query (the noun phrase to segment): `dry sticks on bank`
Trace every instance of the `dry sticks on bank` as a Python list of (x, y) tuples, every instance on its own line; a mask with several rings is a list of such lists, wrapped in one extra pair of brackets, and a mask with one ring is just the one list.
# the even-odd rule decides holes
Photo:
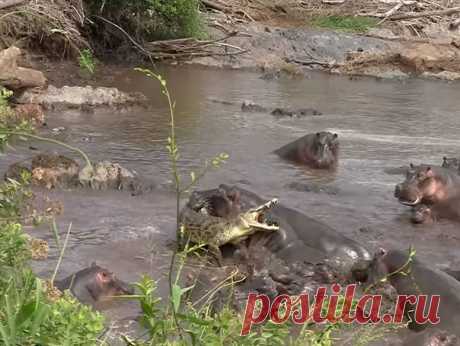
[[(450, 18), (460, 12), (460, 2), (456, 1), (450, 2), (448, 8), (445, 2), (437, 0), (379, 0), (378, 10), (374, 12), (359, 13), (359, 15), (380, 18), (382, 18), (378, 24), (388, 21), (400, 21), (408, 28), (420, 37), (420, 31), (423, 32), (423, 27), (436, 23), (448, 27), (451, 31), (458, 28), (458, 20)], [(382, 7), (388, 8), (382, 12)]]
[(219, 39), (213, 40), (199, 40), (194, 38), (190, 38), (156, 41), (144, 44), (144, 48), (151, 53), (152, 57), (156, 59), (163, 59), (174, 58), (178, 59), (185, 58), (221, 55), (235, 55), (244, 53), (246, 51), (239, 47), (225, 42), (229, 38), (237, 35), (237, 32), (233, 32)]

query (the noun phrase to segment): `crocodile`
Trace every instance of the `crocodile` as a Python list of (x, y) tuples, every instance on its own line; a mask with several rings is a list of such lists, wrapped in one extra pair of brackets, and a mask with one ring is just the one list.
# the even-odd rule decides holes
[(272, 208), (278, 204), (278, 200), (275, 198), (257, 207), (244, 212), (239, 213), (233, 217), (219, 217), (211, 215), (208, 210), (210, 207), (205, 198), (201, 203), (193, 205), (187, 204), (181, 213), (181, 222), (184, 232), (184, 238), (192, 243), (207, 246), (209, 251), (216, 259), (219, 265), (222, 266), (222, 255), (220, 247), (227, 244), (238, 246), (251, 235), (259, 231), (273, 232), (279, 230), (279, 225), (271, 221), (266, 217), (265, 212)]

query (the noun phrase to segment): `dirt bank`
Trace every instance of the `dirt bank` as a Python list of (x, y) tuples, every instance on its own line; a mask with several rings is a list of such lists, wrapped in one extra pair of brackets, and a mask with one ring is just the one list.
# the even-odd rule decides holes
[[(310, 69), (319, 69), (341, 74), (375, 76), (385, 78), (404, 78), (412, 76), (450, 80), (460, 79), (460, 52), (459, 48), (460, 34), (455, 16), (458, 11), (458, 1), (452, 1), (447, 5), (443, 1), (419, 2), (403, 2), (387, 0), (363, 2), (350, 0), (342, 2), (318, 1), (301, 2), (268, 0), (253, 2), (249, 6), (238, 0), (233, 0), (224, 4), (218, 1), (209, 2), (207, 17), (211, 35), (215, 39), (221, 38), (229, 32), (236, 31), (240, 34), (226, 40), (227, 47), (240, 47), (245, 53), (234, 55), (218, 55), (193, 59), (191, 63), (209, 66), (235, 68), (258, 68), (264, 71), (283, 71), (289, 74), (303, 74)], [(316, 22), (318, 18), (352, 18), (350, 26), (360, 33), (346, 32), (340, 28), (332, 28), (336, 23), (326, 23), (330, 28), (319, 28)], [(360, 22), (357, 18), (362, 18), (366, 14), (375, 20), (363, 30), (357, 26)]]

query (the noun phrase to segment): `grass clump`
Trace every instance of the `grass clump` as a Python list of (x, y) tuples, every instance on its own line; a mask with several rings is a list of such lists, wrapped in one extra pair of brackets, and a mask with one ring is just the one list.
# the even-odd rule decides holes
[(344, 16), (332, 15), (330, 16), (319, 16), (311, 21), (312, 25), (320, 28), (324, 28), (341, 31), (362, 33), (377, 25), (377, 20), (374, 18), (362, 16)]

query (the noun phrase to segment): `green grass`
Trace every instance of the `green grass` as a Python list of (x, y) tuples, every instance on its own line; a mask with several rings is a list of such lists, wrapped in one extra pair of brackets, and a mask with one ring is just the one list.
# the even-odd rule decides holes
[(364, 33), (371, 28), (376, 26), (377, 22), (375, 18), (360, 16), (339, 16), (336, 15), (332, 16), (320, 16), (312, 20), (311, 23), (314, 26), (321, 28), (326, 28), (340, 31)]

